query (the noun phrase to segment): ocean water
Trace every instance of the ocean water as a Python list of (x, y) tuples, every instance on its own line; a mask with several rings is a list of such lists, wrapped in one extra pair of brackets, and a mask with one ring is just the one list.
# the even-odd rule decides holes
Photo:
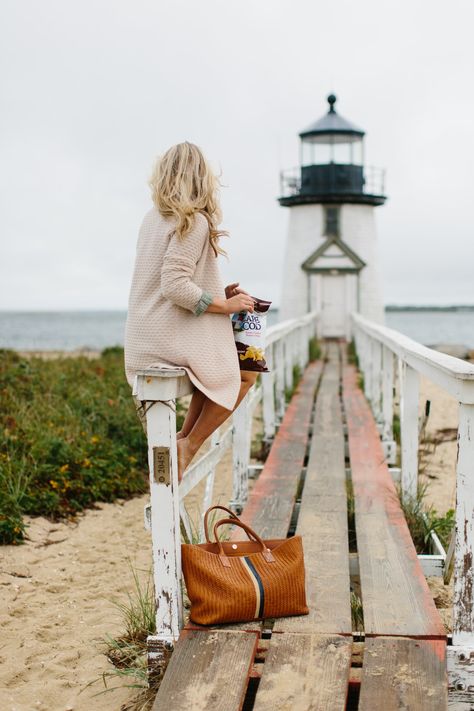
[[(29, 312), (0, 311), (0, 348), (10, 348), (18, 350), (73, 350), (78, 348), (101, 349), (108, 346), (123, 345), (126, 311)], [(452, 343), (461, 344), (474, 349), (474, 308), (470, 310), (450, 311), (435, 310), (431, 311), (387, 311), (386, 316), (386, 325), (397, 330), (426, 345), (432, 345), (438, 343)], [(278, 322), (278, 310), (272, 310), (269, 314), (268, 325)]]
[(413, 339), (425, 345), (446, 344), (460, 344), (474, 350), (474, 308), (469, 310), (465, 309), (454, 311), (426, 310), (414, 311), (410, 310), (404, 311), (387, 311), (385, 317), (387, 326), (403, 333)]

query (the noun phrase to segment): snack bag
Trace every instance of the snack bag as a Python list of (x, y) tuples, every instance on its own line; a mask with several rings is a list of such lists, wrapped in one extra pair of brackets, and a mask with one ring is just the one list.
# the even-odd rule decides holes
[(265, 344), (266, 320), (268, 310), (272, 302), (251, 297), (254, 301), (254, 312), (241, 311), (232, 315), (232, 322), (240, 369), (261, 372), (269, 372), (264, 356)]

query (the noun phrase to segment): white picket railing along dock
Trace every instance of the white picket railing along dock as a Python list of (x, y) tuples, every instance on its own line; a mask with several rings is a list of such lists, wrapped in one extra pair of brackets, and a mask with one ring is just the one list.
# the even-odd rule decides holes
[(182, 483), (177, 485), (176, 421), (175, 400), (191, 393), (194, 389), (183, 369), (164, 369), (152, 368), (141, 371), (136, 375), (133, 393), (139, 400), (148, 402), (146, 416), (148, 440), (148, 455), (150, 478), (150, 504), (145, 511), (145, 525), (151, 528), (153, 552), (153, 571), (156, 599), (156, 634), (149, 642), (150, 649), (156, 649), (159, 656), (162, 646), (169, 647), (177, 640), (182, 626), (181, 565), (180, 556), (181, 534), (181, 521), (190, 537), (191, 530), (183, 504), (183, 498), (202, 481), (206, 481), (203, 502), (203, 512), (211, 504), (215, 470), (227, 449), (232, 445), (233, 455), (233, 493), (230, 505), (239, 512), (247, 500), (250, 455), (252, 415), (259, 402), (263, 401), (264, 440), (270, 442), (285, 411), (285, 390), (293, 388), (293, 375), (295, 365), (303, 371), (309, 361), (309, 342), (317, 333), (318, 313), (310, 313), (302, 317), (277, 324), (267, 330), (265, 356), (270, 373), (262, 374), (262, 386), (253, 386), (233, 414), (230, 427), (222, 426), (223, 433), (214, 432), (209, 450), (188, 469)]

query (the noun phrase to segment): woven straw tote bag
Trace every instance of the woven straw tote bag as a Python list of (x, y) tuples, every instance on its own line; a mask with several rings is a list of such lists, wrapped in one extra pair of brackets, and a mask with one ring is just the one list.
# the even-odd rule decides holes
[[(206, 544), (182, 544), (182, 569), (191, 606), (190, 619), (195, 623), (205, 625), (308, 614), (305, 590), (305, 576), (302, 541), (300, 535), (284, 539), (263, 540), (233, 513), (224, 507), (216, 506), (207, 510), (204, 521)], [(232, 524), (243, 529), (249, 540), (239, 541), (219, 541), (218, 528), (226, 524)], [(208, 513), (215, 508), (226, 510), (230, 516), (217, 521), (214, 526), (214, 542), (210, 541), (208, 529)]]

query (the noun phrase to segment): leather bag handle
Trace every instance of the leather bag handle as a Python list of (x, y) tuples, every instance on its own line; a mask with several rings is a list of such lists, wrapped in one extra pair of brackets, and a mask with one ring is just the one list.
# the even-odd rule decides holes
[(214, 510), (223, 510), (232, 517), (234, 524), (235, 520), (239, 521), (240, 520), (236, 514), (228, 508), (224, 506), (220, 505), (215, 505), (208, 508), (204, 516), (203, 527), (206, 540), (207, 543), (211, 543), (208, 526), (208, 521), (209, 513)]
[(247, 534), (249, 538), (260, 544), (261, 548), (261, 552), (265, 560), (270, 563), (274, 562), (274, 558), (269, 548), (267, 548), (264, 542), (253, 529), (236, 517), (235, 518), (221, 519), (214, 524), (214, 536), (219, 549), (219, 557), (222, 563), (226, 567), (230, 567), (230, 563), (228, 558), (225, 554), (223, 549), (222, 542), (218, 539), (217, 530), (219, 526), (227, 524), (233, 524), (243, 529)]

